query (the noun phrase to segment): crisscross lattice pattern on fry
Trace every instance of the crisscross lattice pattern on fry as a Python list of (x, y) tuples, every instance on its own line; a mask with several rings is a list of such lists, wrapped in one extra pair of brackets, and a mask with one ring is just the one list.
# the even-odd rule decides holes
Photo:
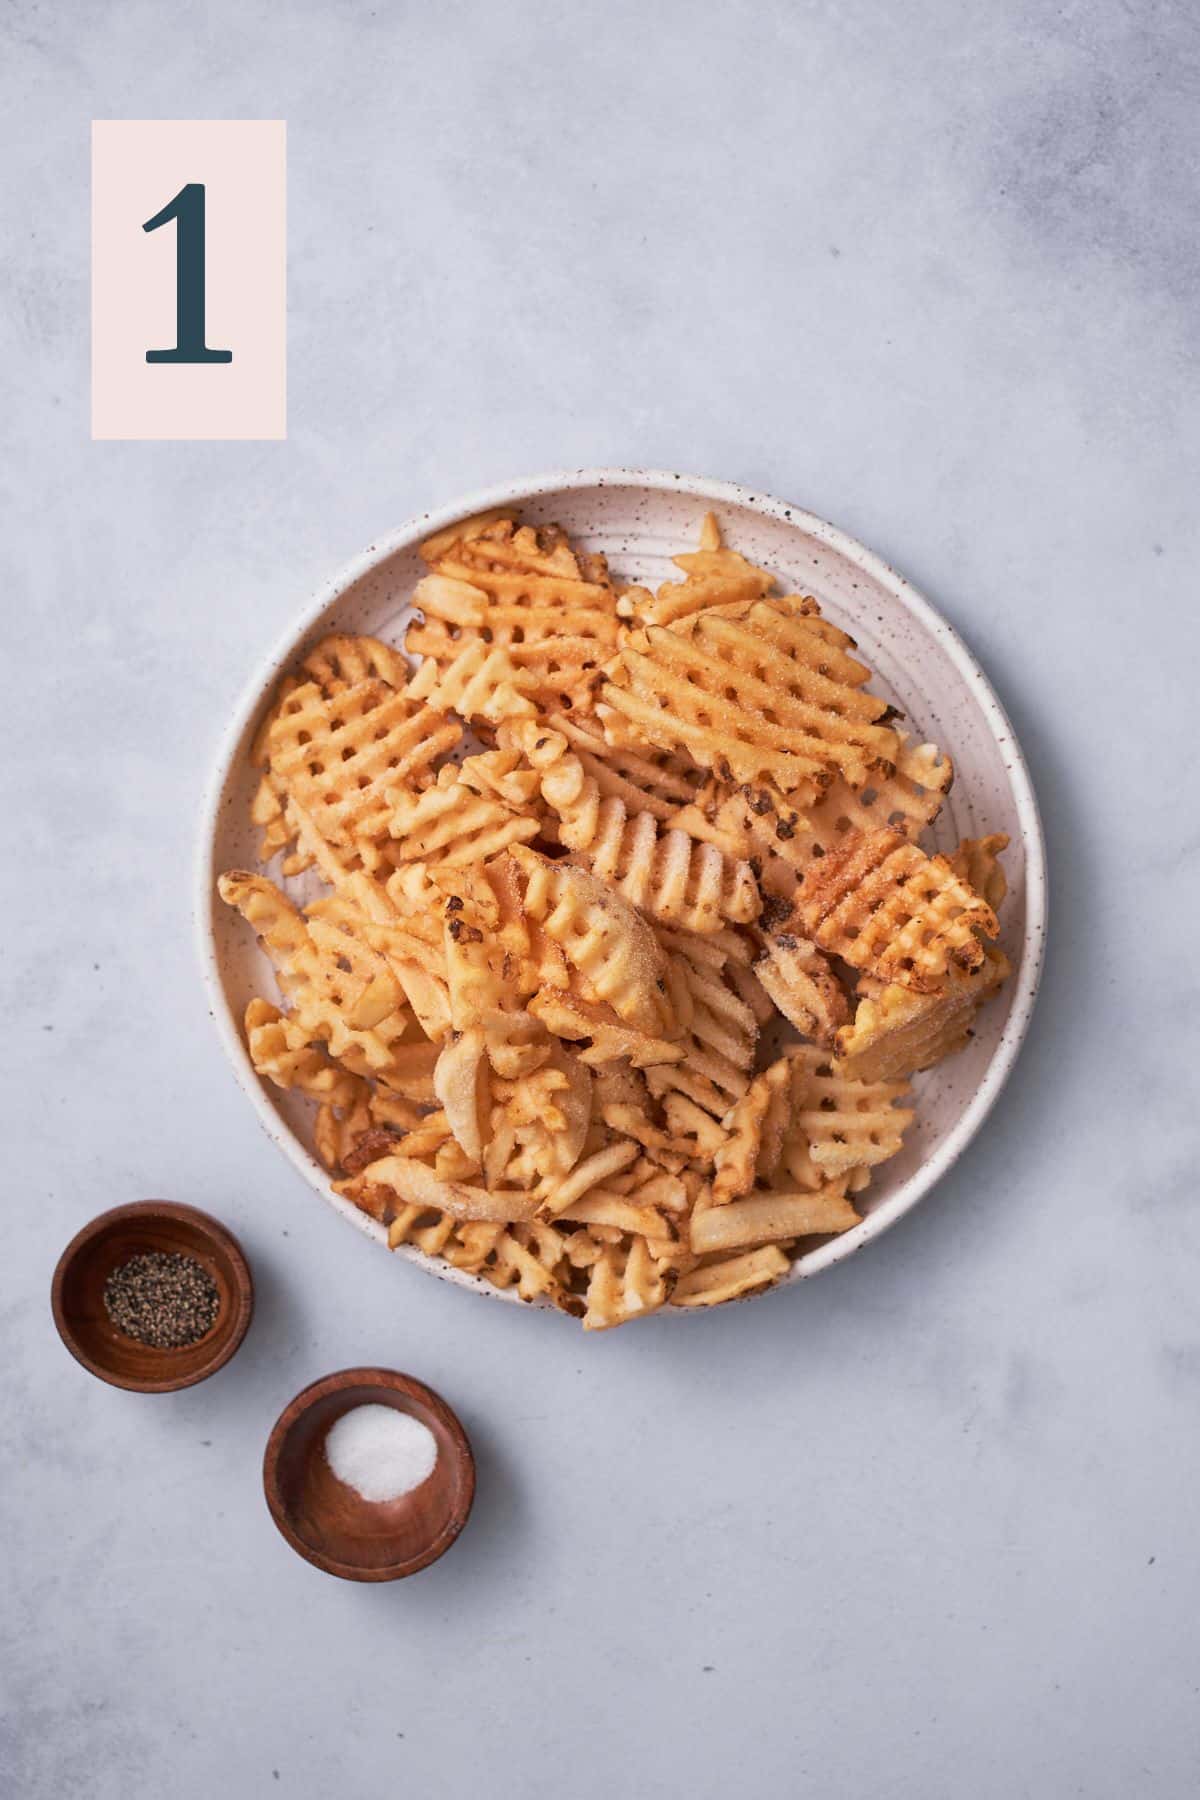
[(551, 705), (565, 696), (572, 706), (587, 698), (599, 667), (616, 649), (620, 627), (616, 611), (617, 595), (602, 559), (580, 559), (557, 527), (533, 528), (501, 517), (472, 535), (446, 542), (444, 536), (422, 547), (433, 573), (417, 585), (413, 602), (424, 613), (424, 622), (408, 627), (406, 649), (447, 665), (472, 638), (502, 647), (519, 674), (513, 686)]
[(584, 979), (594, 999), (611, 1006), (621, 1020), (641, 1031), (670, 1037), (677, 1024), (666, 985), (666, 961), (649, 926), (629, 903), (583, 869), (550, 862), (521, 847), (512, 852), (525, 879), (524, 908)]
[(558, 818), (558, 838), (597, 876), (659, 922), (702, 933), (719, 930), (725, 921), (748, 922), (756, 916), (761, 903), (750, 866), (727, 859), (713, 845), (696, 843), (683, 832), (664, 830), (649, 812), (630, 813), (624, 801), (615, 794), (604, 796), (562, 734), (527, 722), (511, 732), (540, 776), (542, 796)]
[(874, 766), (890, 766), (899, 748), (896, 732), (878, 722), (888, 710), (886, 703), (862, 690), (869, 671), (846, 653), (847, 639), (814, 614), (779, 603), (758, 600), (742, 616), (722, 611), (700, 613), (672, 628), (650, 626), (624, 646), (602, 691), (605, 703), (621, 714), (646, 742), (681, 751), (728, 782), (769, 780), (786, 793), (838, 770), (857, 785), (865, 782)]
[(455, 866), (478, 865), (516, 843), (526, 843), (538, 833), (538, 819), (518, 812), (493, 793), (482, 792), (457, 766), (449, 765), (442, 768), (434, 785), (415, 795), (400, 788), (389, 789), (391, 808), (388, 821), (398, 860)]
[[(392, 810), (385, 795), (398, 786), (414, 792), (431, 780), (435, 763), (457, 745), (462, 729), (456, 721), (416, 700), (406, 691), (371, 673), (353, 681), (334, 679), (326, 689), (315, 679), (290, 688), (259, 740), (266, 769), (254, 816), (268, 829), (263, 853), (269, 855), (294, 838), (298, 827), (288, 815), (289, 801), (298, 802), (324, 840), (355, 857), (369, 870), (380, 867)], [(343, 649), (331, 666), (356, 672), (359, 666), (375, 668), (379, 657), (350, 660)]]
[(913, 1113), (895, 1104), (909, 1094), (905, 1081), (869, 1082), (845, 1075), (837, 1061), (814, 1046), (793, 1046), (787, 1053), (791, 1071), (790, 1109), (779, 1161), (798, 1187), (819, 1187), (823, 1182), (876, 1166), (898, 1152)]
[(952, 970), (977, 968), (984, 958), (978, 932), (994, 937), (999, 927), (992, 909), (954, 871), (943, 857), (930, 857), (895, 831), (849, 833), (835, 850), (812, 866), (796, 894), (796, 915), (803, 932), (821, 948), (874, 975), (920, 991), (935, 991)]

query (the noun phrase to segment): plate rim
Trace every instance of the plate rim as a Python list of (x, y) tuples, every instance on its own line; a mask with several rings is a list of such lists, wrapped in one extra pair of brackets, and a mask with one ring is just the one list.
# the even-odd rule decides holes
[[(752, 1299), (807, 1279), (855, 1254), (913, 1209), (951, 1169), (977, 1135), (1003, 1090), (1025, 1039), (1038, 994), (1044, 962), (1048, 913), (1045, 836), (1036, 794), (1023, 749), (1005, 709), (984, 670), (956, 628), (897, 569), (854, 537), (804, 508), (741, 484), (659, 469), (607, 466), (546, 471), (472, 491), (445, 505), (409, 517), (340, 567), (278, 638), (242, 688), (216, 750), (201, 805), (193, 884), (193, 925), (208, 1009), (238, 1084), (249, 1097), (261, 1127), (324, 1202), (386, 1248), (386, 1229), (331, 1191), (328, 1174), (295, 1135), (272, 1104), (254, 1067), (222, 986), (215, 928), (215, 843), (223, 794), (246, 734), (264, 702), (267, 691), (326, 610), (376, 566), (456, 521), (493, 508), (591, 487), (633, 487), (759, 512), (820, 542), (877, 581), (942, 645), (978, 704), (1004, 756), (1025, 852), (1025, 924), (1016, 981), (1005, 1026), (973, 1096), (945, 1139), (888, 1200), (849, 1231), (792, 1265), (786, 1274)], [(406, 1244), (396, 1248), (427, 1272), (491, 1298), (523, 1304), (517, 1295)], [(675, 1318), (715, 1309), (667, 1307), (662, 1312)]]

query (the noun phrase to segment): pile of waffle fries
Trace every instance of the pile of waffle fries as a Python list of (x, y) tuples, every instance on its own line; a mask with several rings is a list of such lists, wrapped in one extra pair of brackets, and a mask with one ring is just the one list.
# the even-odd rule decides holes
[(920, 848), (952, 779), (949, 757), (905, 737), (899, 715), (866, 688), (871, 672), (811, 597), (777, 594), (772, 576), (723, 544), (715, 518), (658, 593), (614, 581), (603, 558), (575, 549), (560, 528), (524, 525), (505, 512), (476, 517), (428, 540), (403, 652), (369, 637), (327, 636), (281, 684), (253, 749), (262, 774), (252, 814), (283, 883), (311, 870), (324, 891), (302, 908), (264, 874), (231, 870), (218, 886), (258, 935), (275, 968), (281, 1005), (255, 998), (244, 1017), (250, 1055), (260, 1076), (315, 1102), (314, 1142), (337, 1191), (387, 1227), (389, 1237), (530, 1299), (545, 1298), (598, 1330), (672, 1305), (710, 1307), (775, 1283), (800, 1249), (854, 1227), (872, 1170), (898, 1152), (912, 1117), (908, 1077), (959, 1050), (1009, 970), (995, 940), (1004, 836), (964, 841), (949, 858)]

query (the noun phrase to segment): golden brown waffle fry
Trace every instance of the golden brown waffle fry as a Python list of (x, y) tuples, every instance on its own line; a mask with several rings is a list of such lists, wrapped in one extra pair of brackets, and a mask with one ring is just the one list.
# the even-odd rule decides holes
[(431, 944), (408, 916), (399, 914), (389, 892), (361, 871), (344, 880), (337, 893), (312, 903), (306, 911), (310, 936), (330, 961), (360, 965), (367, 984), (356, 1003), (353, 1024), (366, 1023), (373, 1012), (385, 1012), (397, 990), (403, 995), (423, 1033), (439, 1043), (451, 1029), (452, 1013), (447, 971), (436, 940)]
[(653, 1096), (663, 1099), (672, 1094), (683, 1094), (718, 1121), (742, 1095), (749, 1083), (758, 1029), (753, 1013), (736, 995), (721, 975), (680, 955), (673, 960), (690, 1002), (690, 1014), (684, 1037), (684, 1057), (676, 1063), (648, 1066), (645, 1078)]
[(376, 638), (364, 635), (332, 634), (320, 640), (305, 657), (301, 665), (302, 671), (316, 683), (328, 698), (341, 694), (368, 680), (378, 681), (398, 690), (404, 688), (409, 678), (409, 667), (402, 653)]
[(846, 653), (847, 640), (820, 619), (760, 600), (741, 617), (703, 612), (676, 629), (651, 626), (624, 646), (602, 689), (603, 702), (623, 715), (645, 741), (684, 753), (728, 782), (772, 781), (785, 794), (838, 770), (857, 785), (866, 781), (874, 765), (891, 763), (899, 748), (896, 732), (876, 722), (887, 712), (886, 704), (861, 689), (870, 672)]
[(923, 992), (938, 991), (952, 970), (978, 968), (984, 957), (978, 932), (994, 937), (998, 928), (993, 910), (956, 875), (944, 857), (931, 857), (893, 830), (866, 833), (850, 832), (836, 849), (813, 865), (796, 894), (796, 916), (805, 934), (826, 951), (875, 976)]
[(407, 668), (402, 659), (370, 639), (325, 640), (337, 646), (336, 653), (313, 654), (314, 679), (289, 687), (258, 740), (265, 772), (253, 815), (268, 831), (263, 855), (272, 854), (296, 837), (297, 825), (288, 815), (291, 801), (302, 807), (323, 840), (369, 869), (378, 868), (391, 810), (384, 793), (398, 786), (415, 790), (430, 779), (435, 763), (458, 744), (462, 726), (445, 714), (425, 706), (407, 692)]
[(510, 509), (501, 507), (488, 510), (459, 521), (424, 540), (420, 546), (420, 554), (428, 566), (435, 567), (442, 556), (456, 546), (474, 539), (491, 527), (501, 522), (512, 523), (512, 513)]
[(440, 1180), (424, 1163), (408, 1156), (390, 1155), (370, 1164), (358, 1179), (366, 1186), (387, 1189), (400, 1202), (433, 1209), (463, 1220), (509, 1222), (531, 1218), (537, 1208), (532, 1195), (518, 1192), (493, 1192), (463, 1183)]
[(548, 860), (523, 847), (513, 847), (512, 855), (525, 879), (524, 907), (527, 917), (536, 922), (582, 976), (595, 1000), (610, 1005), (624, 1023), (648, 1035), (671, 1036), (677, 1027), (666, 984), (666, 960), (650, 928), (630, 904), (585, 870)]
[(519, 675), (512, 687), (546, 705), (565, 701), (570, 707), (587, 701), (601, 665), (617, 647), (619, 631), (615, 589), (601, 558), (580, 559), (557, 527), (531, 528), (502, 517), (472, 535), (447, 542), (443, 533), (426, 554), (434, 573), (419, 584), (413, 600), (426, 617), (408, 628), (406, 647), (445, 666), (475, 637), (504, 649)]
[(398, 788), (389, 790), (390, 813), (388, 822), (397, 861), (419, 861), (432, 866), (438, 863), (461, 867), (481, 863), (512, 845), (529, 841), (538, 834), (537, 819), (517, 812), (496, 796), (482, 793), (451, 764), (441, 769), (436, 784), (415, 795)]
[(590, 1067), (626, 1061), (636, 1070), (683, 1060), (687, 1052), (683, 1042), (655, 1037), (625, 1025), (612, 1007), (580, 1000), (573, 995), (542, 990), (529, 1001), (529, 1012), (556, 1036), (578, 1046), (579, 1059)]
[(850, 1019), (847, 999), (825, 956), (806, 938), (782, 929), (767, 936), (765, 954), (753, 969), (756, 978), (781, 1015), (804, 1036), (827, 1048), (832, 1048), (838, 1029)]
[(495, 725), (506, 719), (535, 715), (535, 707), (524, 690), (535, 685), (524, 672), (517, 669), (503, 647), (486, 643), (482, 638), (471, 638), (449, 663), (441, 667), (431, 658), (425, 662), (409, 687), (411, 695), (425, 700), (432, 709), (445, 713), (454, 712), (468, 721), (482, 721)]
[(725, 859), (713, 846), (696, 844), (682, 831), (665, 831), (649, 812), (630, 814), (624, 801), (616, 795), (604, 796), (563, 735), (529, 722), (511, 728), (511, 741), (520, 746), (540, 778), (542, 796), (557, 816), (559, 840), (599, 878), (657, 921), (701, 933), (719, 930), (725, 921), (748, 922), (758, 914), (759, 897), (750, 866)]
[(673, 557), (674, 564), (685, 572), (685, 581), (662, 583), (654, 597), (644, 589), (630, 589), (617, 604), (621, 616), (645, 625), (669, 625), (706, 608), (743, 604), (767, 595), (774, 586), (774, 578), (734, 551), (722, 548), (720, 529), (714, 514), (707, 514), (702, 524), (699, 550)]
[(673, 821), (678, 827), (747, 859), (759, 868), (761, 884), (766, 892), (789, 897), (814, 862), (837, 847), (848, 833), (890, 827), (913, 839), (936, 817), (954, 774), (950, 758), (931, 745), (911, 746), (900, 732), (895, 771), (880, 767), (873, 770), (867, 784), (855, 790), (838, 774), (823, 788), (817, 785), (785, 795), (771, 781), (734, 788), (715, 782)]
[(949, 756), (932, 744), (913, 744), (897, 730), (898, 747), (893, 769), (876, 768), (862, 788), (854, 789), (841, 777), (835, 778), (821, 796), (806, 809), (807, 831), (798, 833), (796, 842), (811, 853), (814, 847), (827, 854), (849, 830), (869, 831), (889, 827), (914, 840), (937, 816), (953, 782), (954, 766)]
[(1009, 836), (1004, 833), (996, 833), (977, 839), (963, 839), (947, 860), (954, 873), (978, 894), (993, 911), (997, 912), (1007, 893), (1007, 879), (998, 857), (1009, 845)]
[(319, 1039), (313, 1039), (299, 1022), (288, 1018), (264, 999), (252, 999), (245, 1010), (244, 1021), (247, 1044), (255, 1071), (283, 1090), (294, 1089), (322, 1102), (349, 1108), (368, 1091), (360, 1077), (351, 1075), (330, 1062)]
[(264, 878), (234, 870), (219, 879), (221, 898), (235, 906), (252, 925), (276, 968), (278, 980), (295, 1017), (310, 1039), (327, 1042), (330, 1054), (354, 1074), (373, 1075), (386, 1082), (398, 1072), (398, 1049), (412, 1018), (397, 983), (387, 988), (388, 971), (370, 951), (358, 945), (354, 961), (324, 940), (279, 890)]
[(837, 1061), (811, 1045), (790, 1046), (785, 1053), (792, 1070), (791, 1103), (779, 1161), (794, 1185), (814, 1192), (827, 1182), (877, 1166), (901, 1150), (904, 1132), (914, 1116), (911, 1110), (896, 1104), (909, 1096), (905, 1081), (868, 1082), (846, 1075)]
[(691, 1222), (691, 1248), (696, 1254), (723, 1253), (765, 1244), (817, 1235), (840, 1234), (862, 1221), (836, 1182), (814, 1192), (756, 1191), (750, 1196), (694, 1213)]
[[(787, 1059), (781, 1058), (757, 1076), (722, 1122), (727, 1135), (713, 1159), (712, 1201), (717, 1207), (750, 1192), (758, 1174), (769, 1122), (781, 1109), (785, 1120), (790, 1110), (790, 1092), (794, 1073)], [(773, 1156), (777, 1160), (780, 1146), (776, 1143)]]
[(723, 1304), (769, 1285), (788, 1272), (789, 1258), (774, 1244), (740, 1255), (723, 1259), (695, 1269), (679, 1277), (671, 1296), (671, 1303), (678, 1306), (695, 1307)]
[(545, 1062), (534, 1072), (509, 1082), (496, 1077), (490, 1084), (494, 1102), (491, 1110), (490, 1139), (483, 1159), (487, 1186), (538, 1187), (542, 1193), (553, 1187), (573, 1170), (588, 1140), (592, 1111), (592, 1079), (590, 1070), (560, 1044), (549, 1045)]
[(692, 761), (655, 748), (640, 750), (608, 740), (602, 724), (591, 718), (559, 711), (550, 713), (544, 723), (564, 736), (603, 796), (619, 798), (631, 812), (650, 812), (664, 822), (692, 798), (702, 778)]
[(627, 1240), (627, 1247), (607, 1246), (593, 1265), (587, 1289), (583, 1326), (586, 1331), (607, 1329), (657, 1310), (668, 1296), (663, 1273), (655, 1261), (645, 1237), (635, 1236)]
[(547, 1184), (540, 1195), (543, 1208), (552, 1216), (559, 1214), (595, 1187), (600, 1186), (637, 1159), (638, 1145), (632, 1141), (618, 1139), (597, 1150), (560, 1179)]
[(846, 1073), (867, 1081), (892, 1081), (932, 1067), (967, 1046), (979, 1007), (995, 994), (1010, 972), (1007, 959), (998, 947), (986, 945), (983, 965), (972, 973), (951, 976), (943, 993), (929, 995), (863, 978), (853, 1022), (839, 1030), (837, 1042), (839, 1065)]

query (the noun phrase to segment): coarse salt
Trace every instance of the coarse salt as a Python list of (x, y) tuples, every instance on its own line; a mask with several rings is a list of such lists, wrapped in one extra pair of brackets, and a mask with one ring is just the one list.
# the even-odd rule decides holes
[(344, 1413), (333, 1425), (325, 1438), (325, 1455), (334, 1475), (372, 1503), (398, 1499), (422, 1484), (433, 1471), (437, 1458), (437, 1443), (433, 1433), (419, 1420), (390, 1406), (370, 1402)]

